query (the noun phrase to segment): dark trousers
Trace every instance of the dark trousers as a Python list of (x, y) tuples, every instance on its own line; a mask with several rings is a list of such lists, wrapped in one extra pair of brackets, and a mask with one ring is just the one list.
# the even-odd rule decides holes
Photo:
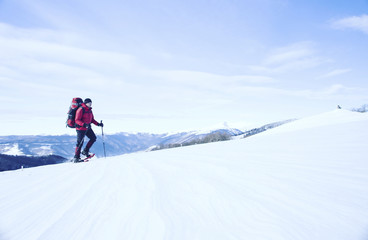
[(88, 130), (77, 130), (77, 142), (75, 152), (75, 157), (80, 157), (81, 150), (83, 146), (84, 141), (84, 137), (86, 136), (90, 139), (89, 140), (85, 148), (85, 149), (87, 153), (91, 147), (96, 140), (97, 139), (95, 134), (92, 129), (93, 128), (88, 128)]

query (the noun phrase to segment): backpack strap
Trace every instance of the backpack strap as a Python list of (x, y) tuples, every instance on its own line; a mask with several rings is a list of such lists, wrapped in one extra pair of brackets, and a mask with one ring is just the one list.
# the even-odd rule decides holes
[[(78, 108), (82, 108), (82, 117), (85, 112), (85, 109), (81, 106)], [(75, 122), (76, 127), (83, 127), (81, 126), (76, 123)]]

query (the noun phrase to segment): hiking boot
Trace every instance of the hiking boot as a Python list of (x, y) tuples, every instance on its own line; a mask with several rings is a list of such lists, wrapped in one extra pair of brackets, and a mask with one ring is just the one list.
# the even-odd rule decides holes
[(82, 162), (83, 160), (82, 161), (80, 157), (75, 157), (71, 160), (75, 163)]
[(92, 156), (94, 154), (88, 153), (90, 152), (86, 149), (85, 149), (80, 153), (83, 155), (87, 157), (88, 158)]

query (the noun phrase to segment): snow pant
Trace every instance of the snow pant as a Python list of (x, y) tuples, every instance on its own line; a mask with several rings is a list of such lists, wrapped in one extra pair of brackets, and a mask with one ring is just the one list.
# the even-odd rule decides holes
[(77, 142), (75, 152), (75, 156), (76, 158), (80, 158), (81, 149), (82, 149), (84, 141), (84, 137), (86, 136), (90, 139), (89, 140), (84, 150), (84, 151), (89, 152), (89, 150), (92, 146), (94, 142), (95, 142), (97, 138), (95, 134), (92, 129), (93, 128), (88, 128), (88, 130), (76, 130), (77, 132)]

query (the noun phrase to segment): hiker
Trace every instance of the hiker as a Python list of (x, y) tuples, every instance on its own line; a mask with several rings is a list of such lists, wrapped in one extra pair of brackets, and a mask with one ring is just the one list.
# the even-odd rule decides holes
[[(75, 151), (74, 162), (78, 162), (82, 161), (80, 157), (81, 152), (87, 158), (91, 157), (89, 151), (93, 144), (96, 140), (96, 136), (91, 127), (91, 123), (92, 123), (98, 126), (103, 127), (103, 123), (98, 123), (94, 118), (92, 111), (92, 101), (90, 98), (86, 98), (76, 112), (75, 120), (77, 135), (77, 142)], [(82, 152), (81, 151), (83, 144), (85, 135), (90, 139)]]

